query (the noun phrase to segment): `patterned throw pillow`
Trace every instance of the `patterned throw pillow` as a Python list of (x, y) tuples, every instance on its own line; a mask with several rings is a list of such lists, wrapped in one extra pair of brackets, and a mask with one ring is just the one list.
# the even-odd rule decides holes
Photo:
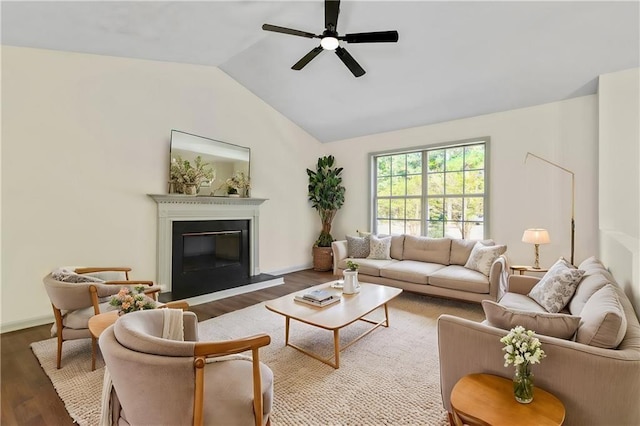
[(100, 282), (101, 284), (104, 280), (88, 275), (78, 274), (73, 271), (68, 269), (60, 268), (52, 272), (52, 278), (58, 281), (73, 283)]
[(560, 312), (567, 304), (573, 295), (585, 271), (577, 269), (561, 257), (531, 290), (528, 295), (549, 312), (556, 313)]
[(388, 260), (391, 259), (390, 254), (391, 242), (392, 238), (391, 236), (380, 238), (371, 234), (370, 239), (370, 253), (368, 257), (370, 259)]
[(369, 256), (370, 250), (370, 244), (368, 235), (367, 237), (346, 236), (347, 244), (347, 253), (348, 257), (353, 258), (365, 258)]
[(507, 247), (504, 245), (487, 246), (481, 242), (477, 242), (471, 252), (467, 261), (464, 266), (466, 268), (478, 271), (487, 276), (489, 276), (491, 268), (494, 262), (498, 257), (506, 252)]

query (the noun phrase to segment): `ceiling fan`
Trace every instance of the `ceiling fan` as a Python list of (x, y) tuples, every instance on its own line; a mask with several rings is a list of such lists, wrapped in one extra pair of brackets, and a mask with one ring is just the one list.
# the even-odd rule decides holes
[(336, 54), (349, 69), (355, 77), (359, 77), (365, 74), (365, 71), (351, 55), (344, 48), (339, 45), (340, 40), (350, 43), (365, 43), (398, 42), (398, 31), (385, 31), (345, 34), (344, 36), (340, 36), (337, 31), (337, 25), (339, 12), (340, 0), (325, 0), (325, 29), (321, 35), (317, 35), (313, 33), (267, 24), (262, 25), (263, 30), (298, 36), (309, 38), (320, 38), (320, 46), (313, 49), (291, 67), (295, 70), (300, 70), (303, 68), (323, 50), (333, 50)]

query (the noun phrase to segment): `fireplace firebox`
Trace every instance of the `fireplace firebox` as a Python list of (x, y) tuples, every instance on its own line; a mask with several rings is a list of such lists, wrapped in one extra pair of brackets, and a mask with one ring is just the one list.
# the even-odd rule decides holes
[(204, 220), (202, 221), (174, 221), (172, 232), (172, 289), (173, 297), (184, 298), (215, 292), (245, 285), (250, 276), (250, 240), (249, 235), (250, 225), (248, 220)]

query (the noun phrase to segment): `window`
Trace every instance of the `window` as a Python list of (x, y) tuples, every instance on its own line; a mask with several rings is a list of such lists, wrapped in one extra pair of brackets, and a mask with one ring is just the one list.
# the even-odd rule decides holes
[(486, 200), (486, 165), (485, 158), (487, 142), (483, 140), (406, 152), (377, 154), (373, 155), (374, 178), (373, 220), (374, 232), (381, 234), (399, 234), (424, 235), (435, 238), (440, 237), (475, 239), (483, 239), (485, 234)]

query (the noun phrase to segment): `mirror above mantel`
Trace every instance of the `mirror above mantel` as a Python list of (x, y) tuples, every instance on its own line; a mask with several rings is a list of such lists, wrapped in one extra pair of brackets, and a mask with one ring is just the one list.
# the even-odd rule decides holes
[[(183, 160), (187, 160), (193, 165), (197, 156), (201, 156), (202, 162), (214, 168), (214, 176), (212, 180), (201, 184), (197, 191), (197, 195), (204, 196), (227, 196), (227, 188), (226, 181), (238, 173), (243, 173), (248, 179), (250, 175), (250, 148), (176, 130), (171, 130), (170, 165), (177, 161), (178, 156)], [(171, 182), (169, 192), (173, 192)]]

